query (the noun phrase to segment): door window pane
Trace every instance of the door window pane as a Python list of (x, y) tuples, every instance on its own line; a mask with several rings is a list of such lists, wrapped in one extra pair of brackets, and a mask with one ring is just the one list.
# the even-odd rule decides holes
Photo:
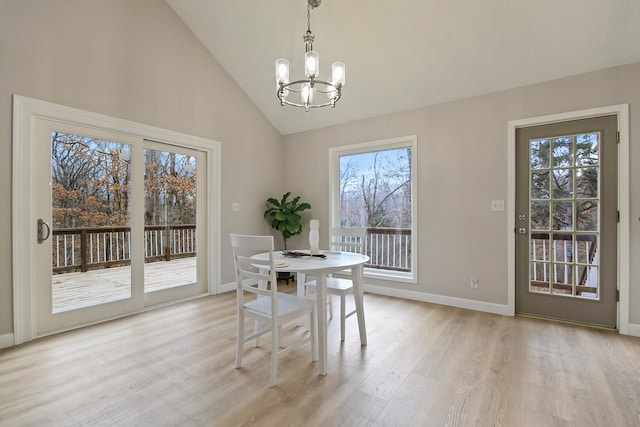
[(577, 214), (576, 212), (577, 219), (577, 227), (576, 227), (578, 231), (598, 231), (598, 219), (599, 215), (598, 208), (598, 202), (594, 200), (590, 200), (586, 201), (579, 201), (576, 203), (577, 209)]
[(196, 268), (196, 232), (197, 184), (196, 179), (197, 165), (195, 157), (177, 153), (146, 148), (144, 152), (145, 168), (145, 291), (150, 292), (195, 283), (197, 279)]
[(578, 234), (576, 243), (577, 249), (577, 262), (581, 264), (592, 264), (597, 263), (597, 236), (593, 234)]
[[(59, 132), (52, 132), (51, 186), (52, 204), (52, 312), (57, 313), (124, 299), (131, 297), (130, 207), (130, 146), (116, 142), (96, 139), (90, 137)], [(103, 269), (104, 275), (86, 274)]]
[[(530, 163), (530, 202), (531, 280), (530, 291), (594, 298), (598, 297), (597, 267), (598, 263), (597, 238), (599, 231), (599, 165), (600, 133), (590, 133), (535, 140), (529, 141)], [(539, 232), (549, 230), (549, 217), (551, 222), (552, 235)], [(548, 280), (548, 285), (541, 284), (541, 280)]]
[(540, 172), (531, 172), (531, 199), (549, 199), (550, 195), (550, 185), (549, 181), (550, 173), (549, 171), (544, 171)]
[(563, 137), (561, 138), (553, 138), (553, 160), (552, 164), (554, 168), (560, 168), (564, 167), (573, 166), (573, 137)]
[(551, 145), (550, 140), (546, 139), (542, 139), (540, 140), (534, 140), (530, 141), (530, 167), (532, 170), (549, 168), (550, 164), (550, 149)]
[(537, 233), (532, 235), (531, 244), (531, 251), (530, 255), (532, 261), (543, 261), (548, 262), (550, 259), (550, 246), (548, 234), (544, 233)]
[(576, 168), (576, 198), (597, 198), (599, 194), (599, 172), (598, 168), (588, 167), (590, 168)]
[(556, 202), (552, 204), (553, 208), (553, 230), (573, 230), (573, 202)]
[(550, 264), (541, 262), (530, 262), (530, 278), (531, 284), (530, 288), (535, 291), (540, 292), (549, 292), (550, 281), (549, 280), (549, 268)]
[(573, 169), (555, 169), (553, 172), (553, 199), (568, 199), (573, 197)]
[(531, 222), (530, 222), (532, 230), (549, 230), (549, 202), (531, 202), (531, 213), (530, 211)]
[(588, 134), (578, 135), (576, 139), (576, 166), (585, 166), (589, 165), (593, 166), (599, 164), (599, 133), (590, 133)]

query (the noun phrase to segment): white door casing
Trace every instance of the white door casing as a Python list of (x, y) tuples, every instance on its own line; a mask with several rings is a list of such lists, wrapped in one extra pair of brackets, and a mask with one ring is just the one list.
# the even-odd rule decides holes
[(13, 282), (14, 346), (37, 337), (37, 285), (30, 264), (34, 254), (34, 247), (37, 243), (36, 219), (31, 198), (34, 190), (30, 170), (31, 163), (36, 149), (36, 119), (41, 118), (49, 120), (73, 123), (113, 132), (126, 134), (173, 145), (192, 148), (206, 153), (207, 190), (207, 250), (209, 266), (206, 275), (209, 293), (214, 294), (219, 291), (220, 277), (220, 207), (221, 175), (220, 142), (155, 127), (25, 97), (13, 95), (13, 117), (12, 234)]
[(630, 268), (630, 198), (629, 149), (629, 108), (628, 103), (610, 106), (510, 121), (508, 123), (507, 147), (508, 157), (508, 190), (509, 202), (507, 206), (507, 214), (508, 222), (507, 227), (508, 257), (507, 267), (508, 281), (508, 315), (515, 315), (515, 291), (516, 287), (515, 274), (515, 232), (516, 224), (515, 220), (516, 170), (516, 130), (519, 128), (608, 115), (616, 115), (618, 119), (618, 130), (620, 134), (620, 140), (618, 146), (618, 209), (620, 213), (620, 220), (618, 224), (618, 270), (617, 275), (619, 295), (618, 310), (618, 329), (620, 334), (629, 335), (629, 327), (630, 301), (629, 294)]

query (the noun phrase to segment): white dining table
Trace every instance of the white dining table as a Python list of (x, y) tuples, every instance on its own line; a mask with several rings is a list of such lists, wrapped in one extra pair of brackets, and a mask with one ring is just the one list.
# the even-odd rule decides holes
[[(321, 251), (322, 257), (307, 255), (309, 251), (296, 251), (298, 253), (305, 253), (305, 256), (297, 257), (289, 257), (284, 255), (282, 251), (274, 251), (276, 272), (294, 272), (297, 276), (297, 292), (298, 296), (304, 296), (304, 285), (307, 274), (316, 277), (316, 292), (319, 362), (320, 375), (326, 375), (328, 354), (327, 347), (327, 309), (326, 305), (327, 297), (327, 275), (350, 268), (354, 289), (354, 295), (361, 345), (367, 345), (366, 329), (363, 302), (363, 273), (364, 265), (370, 258), (365, 255), (347, 252)], [(253, 256), (257, 260), (268, 260), (268, 253)]]

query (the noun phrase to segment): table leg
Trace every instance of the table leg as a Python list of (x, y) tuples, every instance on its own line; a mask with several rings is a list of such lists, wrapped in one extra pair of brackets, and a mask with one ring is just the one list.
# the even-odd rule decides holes
[[(306, 273), (296, 273), (297, 293), (297, 297), (305, 297), (305, 293)], [(297, 325), (300, 326), (304, 326), (307, 330), (310, 328), (308, 315), (298, 318)]]
[(327, 274), (321, 272), (317, 278), (316, 294), (317, 316), (317, 330), (319, 354), (319, 365), (320, 375), (327, 375), (327, 361), (328, 357), (327, 342), (327, 295), (326, 291), (327, 287)]
[(300, 297), (304, 297), (305, 295), (305, 288), (306, 274), (304, 273), (296, 273), (297, 282), (297, 296)]
[[(259, 280), (258, 283), (258, 288), (263, 289), (267, 289), (268, 283), (268, 282), (263, 280)], [(254, 334), (257, 334), (260, 330), (260, 323), (258, 320), (254, 320)], [(260, 346), (260, 336), (257, 336), (254, 341), (253, 347), (255, 347), (256, 348)], [(260, 269), (260, 274), (269, 274), (269, 270), (267, 269)]]
[(363, 265), (352, 267), (352, 275), (354, 287), (354, 299), (356, 307), (356, 311), (360, 336), (361, 345), (367, 345), (366, 329), (364, 312), (363, 297), (363, 290), (364, 286), (363, 279)]

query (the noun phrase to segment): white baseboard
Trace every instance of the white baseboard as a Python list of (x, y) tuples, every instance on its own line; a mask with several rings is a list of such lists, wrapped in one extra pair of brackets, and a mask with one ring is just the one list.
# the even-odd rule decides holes
[[(510, 316), (507, 305), (503, 305), (473, 300), (425, 293), (407, 290), (397, 289), (380, 286), (365, 284), (365, 291), (372, 293), (395, 297), (437, 304), (450, 306), (508, 316)], [(640, 324), (629, 324), (628, 329), (628, 336), (640, 337)]]
[(401, 298), (450, 306), (502, 315), (509, 315), (508, 306), (498, 304), (466, 299), (412, 291), (365, 284), (364, 290), (367, 292)]
[(9, 333), (9, 334), (0, 335), (0, 349), (10, 347), (14, 345), (14, 337), (13, 333)]
[(640, 337), (640, 324), (634, 324), (630, 323), (628, 326), (628, 335), (638, 337)]
[[(372, 293), (395, 297), (456, 307), (502, 315), (508, 315), (508, 306), (502, 305), (454, 297), (450, 297), (407, 290), (396, 289), (382, 286), (372, 285), (365, 284), (365, 291)], [(234, 281), (230, 283), (222, 284), (219, 289), (219, 294), (236, 290), (236, 285)]]
[(219, 287), (219, 292), (217, 293), (224, 293), (237, 290), (236, 289), (236, 283), (235, 281), (233, 282), (222, 284)]
[[(508, 306), (504, 305), (460, 298), (427, 293), (408, 290), (398, 289), (377, 285), (365, 284), (365, 291), (371, 293), (401, 298), (455, 307), (501, 315), (510, 316)], [(628, 324), (628, 336), (640, 337), (640, 324)], [(220, 293), (235, 291), (236, 287), (235, 282), (220, 285)], [(0, 349), (2, 343), (0, 336)]]

